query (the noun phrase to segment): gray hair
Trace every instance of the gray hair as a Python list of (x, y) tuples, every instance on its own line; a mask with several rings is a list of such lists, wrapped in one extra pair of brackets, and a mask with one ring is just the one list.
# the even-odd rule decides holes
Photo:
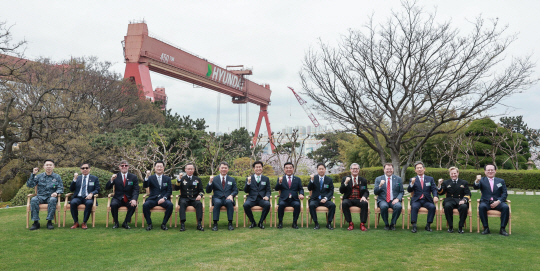
[(353, 166), (358, 166), (360, 168), (359, 164), (355, 163), (352, 163), (350, 166), (350, 170), (352, 167)]
[(415, 169), (416, 167), (416, 166), (420, 164), (424, 167), (425, 167), (423, 162), (421, 161), (416, 161), (414, 164)]

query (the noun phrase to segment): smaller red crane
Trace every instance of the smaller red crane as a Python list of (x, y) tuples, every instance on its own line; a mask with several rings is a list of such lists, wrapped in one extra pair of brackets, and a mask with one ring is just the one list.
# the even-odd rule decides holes
[(311, 111), (307, 106), (307, 102), (303, 99), (295, 92), (293, 88), (289, 87), (288, 87), (293, 93), (309, 118), (311, 120), (315, 127), (317, 127), (319, 126), (319, 122)]

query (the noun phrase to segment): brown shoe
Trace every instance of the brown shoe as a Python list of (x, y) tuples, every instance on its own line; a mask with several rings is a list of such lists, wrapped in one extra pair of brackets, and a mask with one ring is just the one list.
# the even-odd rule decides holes
[(88, 228), (86, 223), (83, 222), (81, 228), (85, 230)]
[(75, 222), (73, 226), (72, 225), (71, 229), (75, 229), (79, 227), (79, 223), (77, 222)]

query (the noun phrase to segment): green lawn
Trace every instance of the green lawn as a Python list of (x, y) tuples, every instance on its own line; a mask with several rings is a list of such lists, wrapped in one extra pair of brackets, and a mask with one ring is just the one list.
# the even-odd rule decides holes
[[(330, 231), (324, 228), (317, 231), (309, 228), (291, 229), (292, 213), (285, 213), (284, 229), (268, 228), (263, 230), (243, 228), (243, 212), (240, 207), (239, 227), (231, 232), (226, 229), (226, 213), (222, 212), (219, 232), (212, 232), (208, 226), (208, 208), (205, 214), (205, 232), (195, 230), (196, 223), (194, 213), (188, 213), (187, 232), (180, 232), (174, 226), (165, 232), (158, 228), (148, 232), (141, 228), (142, 206), (139, 211), (139, 227), (130, 230), (105, 228), (106, 199), (99, 199), (100, 205), (96, 214), (96, 228), (71, 230), (72, 219), (68, 210), (65, 228), (57, 228), (52, 231), (44, 229), (45, 221), (41, 219), (42, 229), (32, 232), (25, 228), (26, 208), (12, 208), (0, 210), (0, 241), (2, 249), (0, 253), (0, 270), (66, 270), (81, 269), (86, 270), (195, 269), (208, 270), (212, 269), (269, 270), (293, 269), (360, 270), (435, 269), (462, 270), (540, 270), (539, 226), (540, 211), (537, 207), (538, 196), (511, 195), (513, 224), (512, 233), (508, 238), (498, 235), (499, 218), (490, 218), (491, 235), (485, 236), (476, 233), (476, 202), (473, 206), (473, 233), (459, 234), (449, 234), (443, 226), (443, 231), (425, 232), (423, 228), (426, 216), (420, 214), (419, 231), (416, 235), (401, 229), (401, 217), (396, 231), (384, 231), (382, 227), (374, 228), (375, 215), (371, 214), (371, 228), (366, 233), (356, 229), (352, 233), (339, 226), (339, 211), (336, 215), (336, 230)], [(155, 225), (159, 226), (163, 213), (152, 214)], [(353, 218), (358, 229), (359, 216), (355, 214)], [(479, 198), (479, 194), (474, 192), (473, 199)], [(121, 221), (125, 213), (120, 213)], [(455, 226), (459, 218), (455, 217)], [(39, 216), (44, 219), (44, 212)], [(256, 220), (260, 213), (255, 213)]]

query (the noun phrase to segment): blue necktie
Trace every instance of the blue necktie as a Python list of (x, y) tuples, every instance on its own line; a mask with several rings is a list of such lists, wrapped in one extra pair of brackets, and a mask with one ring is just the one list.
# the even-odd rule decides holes
[(82, 190), (81, 194), (84, 198), (85, 197), (87, 196), (86, 192), (87, 194), (86, 183), (86, 178), (88, 177), (84, 176), (83, 179)]
[[(319, 177), (320, 185), (320, 191), (322, 195), (323, 184), (324, 182), (324, 178)], [(320, 194), (319, 199), (321, 199), (321, 195)]]

